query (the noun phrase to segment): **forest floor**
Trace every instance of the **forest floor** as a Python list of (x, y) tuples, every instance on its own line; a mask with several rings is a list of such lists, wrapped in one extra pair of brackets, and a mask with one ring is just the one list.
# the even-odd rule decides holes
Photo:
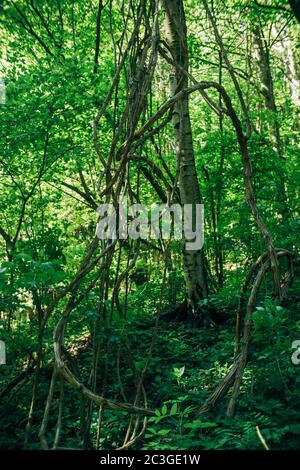
[[(224, 398), (211, 412), (195, 419), (195, 413), (226, 374), (233, 361), (234, 335), (234, 320), (205, 328), (192, 328), (181, 322), (160, 322), (155, 345), (145, 381), (148, 406), (156, 411), (156, 417), (150, 418), (146, 431), (134, 448), (149, 449), (262, 449), (257, 433), (258, 426), (270, 449), (291, 449), (299, 447), (300, 441), (300, 366), (292, 363), (292, 341), (299, 339), (299, 322), (296, 313), (300, 311), (300, 299), (294, 286), (288, 306), (278, 307), (270, 300), (264, 301), (254, 314), (254, 324), (250, 355), (235, 416), (230, 419), (225, 417), (228, 396)], [(102, 338), (109, 338), (109, 345), (99, 362), (100, 378), (99, 390), (103, 385), (103, 370), (107, 370), (105, 381), (105, 394), (115, 400), (133, 402), (134, 390), (132, 374), (128, 366), (124, 344), (124, 327), (119, 324), (112, 332), (105, 329), (101, 332)], [(14, 387), (14, 400), (9, 393), (0, 401), (0, 448), (22, 448), (29, 400), (31, 395), (32, 382), (31, 377)], [(130, 344), (130, 349), (137, 373), (141, 371), (150, 346), (153, 330), (153, 315), (133, 312), (126, 324), (126, 345)], [(61, 446), (68, 448), (80, 448), (79, 396), (68, 384), (65, 389)], [(129, 419), (125, 412), (104, 409), (100, 443), (102, 449), (111, 449), (119, 446), (125, 434)], [(37, 450), (40, 446), (37, 436), (43, 415), (51, 374), (51, 361), (45, 358), (40, 379), (38, 402), (34, 420), (30, 447)], [(93, 353), (91, 337), (88, 333), (77, 337), (77, 348), (68, 348), (81, 371), (81, 381), (87, 382)], [(0, 380), (0, 390), (21, 370), (8, 365)], [(91, 441), (93, 446), (97, 430), (98, 412), (95, 406), (93, 416)], [(55, 428), (56, 413), (50, 415), (49, 428)], [(59, 388), (54, 393), (53, 410), (57, 407)], [(47, 351), (45, 357), (50, 357), (51, 351)], [(70, 341), (74, 346), (74, 335)], [(117, 367), (115, 357), (119, 357)]]

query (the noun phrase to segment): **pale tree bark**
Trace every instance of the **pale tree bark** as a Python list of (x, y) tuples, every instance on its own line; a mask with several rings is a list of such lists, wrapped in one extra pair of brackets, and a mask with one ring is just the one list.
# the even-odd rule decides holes
[(272, 28), (275, 38), (279, 39), (275, 42), (274, 47), (279, 54), (284, 65), (285, 71), (285, 78), (288, 88), (290, 92), (291, 101), (295, 107), (300, 107), (300, 82), (293, 48), (293, 44), (288, 32), (285, 32), (284, 38), (280, 37), (280, 32), (277, 27), (273, 24)]
[(274, 95), (273, 82), (270, 65), (270, 59), (268, 46), (264, 40), (262, 32), (260, 28), (256, 27), (253, 32), (254, 34), (254, 40), (256, 45), (257, 55), (257, 59), (259, 68), (261, 83), (261, 92), (264, 98), (265, 104), (265, 108), (270, 114), (269, 118), (272, 125), (270, 129), (274, 142), (276, 146), (276, 150), (279, 156), (282, 157), (282, 148), (280, 132), (277, 114), (277, 109)]
[[(174, 107), (172, 120), (173, 124), (177, 163), (177, 167), (179, 172), (178, 181), (181, 203), (194, 205), (201, 202), (199, 184), (196, 171), (192, 132), (190, 118), (188, 96), (186, 95), (176, 103)], [(171, 96), (188, 86), (188, 80), (186, 72), (188, 72), (188, 61), (187, 36), (184, 9), (182, 0), (163, 0), (163, 5), (165, 12), (164, 30), (166, 42), (173, 62), (179, 65), (179, 67), (170, 67), (170, 74), (169, 81)], [(208, 293), (203, 250), (187, 250), (184, 246), (184, 271), (188, 314), (203, 320), (199, 306), (199, 302), (207, 297)]]
[[(264, 98), (265, 107), (268, 117), (268, 129), (274, 144), (274, 148), (279, 158), (283, 160), (285, 159), (283, 149), (277, 108), (275, 99), (272, 74), (270, 62), (270, 55), (268, 46), (263, 36), (263, 33), (260, 27), (255, 27), (253, 31), (253, 36), (256, 47), (258, 65), (260, 74), (261, 86), (261, 92)], [(285, 184), (285, 178), (283, 169), (284, 161), (277, 173), (278, 177), (277, 186), (278, 200), (280, 203), (280, 213), (284, 222), (288, 222), (290, 216), (287, 199)]]

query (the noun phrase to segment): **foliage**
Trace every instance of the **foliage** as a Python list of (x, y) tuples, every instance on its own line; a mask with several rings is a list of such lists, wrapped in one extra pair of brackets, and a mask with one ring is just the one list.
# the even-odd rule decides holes
[[(17, 0), (0, 2), (0, 80), (5, 82), (6, 101), (0, 104), (0, 339), (6, 343), (7, 365), (0, 365), (0, 449), (41, 449), (39, 434), (45, 413), (54, 364), (53, 333), (59, 322), (69, 314), (61, 355), (64, 362), (82, 385), (113, 402), (134, 404), (155, 411), (143, 429), (144, 416), (107, 406), (100, 407), (82, 396), (70, 383), (55, 380), (45, 436), (50, 447), (59, 435), (59, 448), (110, 449), (120, 448), (126, 435), (142, 434), (128, 446), (134, 449), (206, 450), (221, 449), (263, 449), (255, 427), (259, 427), (270, 449), (298, 449), (300, 440), (299, 401), (300, 366), (291, 363), (292, 341), (300, 339), (299, 256), (299, 107), (300, 103), (299, 26), (286, 0), (259, 1), (237, 0), (209, 2), (222, 42), (221, 47), (202, 2), (184, 0), (190, 86), (197, 81), (215, 82), (226, 90), (243, 129), (247, 118), (239, 96), (243, 97), (253, 129), (247, 142), (257, 211), (271, 234), (274, 246), (293, 252), (295, 282), (284, 300), (274, 294), (271, 273), (265, 273), (251, 313), (250, 347), (234, 418), (225, 417), (230, 392), (207, 413), (199, 414), (199, 409), (230, 370), (233, 361), (236, 314), (242, 286), (253, 264), (266, 249), (266, 236), (261, 236), (245, 195), (245, 175), (237, 135), (226, 110), (224, 98), (214, 89), (189, 94), (189, 117), (191, 121), (196, 174), (205, 211), (204, 266), (210, 292), (196, 303), (207, 323), (194, 325), (186, 310), (186, 269), (181, 240), (121, 240), (110, 251), (104, 241), (94, 247), (97, 204), (116, 200), (124, 191), (131, 202), (148, 204), (180, 200), (174, 129), (166, 114), (140, 132), (170, 96), (169, 74), (172, 61), (166, 59), (163, 12), (159, 6), (158, 24), (160, 36), (157, 61), (148, 54), (152, 51), (156, 1), (152, 0), (133, 0), (129, 2)], [(252, 276), (240, 308), (243, 321), (254, 280)], [(265, 56), (259, 56), (255, 38), (257, 31), (261, 34)], [(280, 276), (284, 280), (290, 266), (280, 259)], [(58, 426), (59, 407), (62, 407), (62, 427)], [(128, 144), (130, 153), (120, 158)], [(144, 90), (150, 75), (151, 86)], [(148, 72), (153, 61), (156, 70)]]

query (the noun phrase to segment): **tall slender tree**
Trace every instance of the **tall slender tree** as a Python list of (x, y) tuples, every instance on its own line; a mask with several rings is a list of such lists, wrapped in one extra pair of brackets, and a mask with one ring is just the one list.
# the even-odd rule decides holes
[[(192, 204), (193, 208), (197, 204), (201, 203), (201, 198), (195, 163), (195, 159), (188, 97), (186, 94), (182, 99), (178, 100), (174, 106), (172, 119), (178, 171), (179, 171), (178, 180), (181, 202), (183, 204)], [(164, 27), (165, 35), (171, 57), (174, 63), (170, 68), (169, 80), (170, 92), (172, 96), (188, 86), (188, 74), (189, 60), (187, 42), (187, 31), (184, 8), (182, 0), (164, 0), (165, 18)], [(188, 314), (196, 317), (201, 315), (201, 311), (199, 307), (199, 302), (206, 297), (208, 292), (203, 250), (188, 250), (184, 248), (184, 271)]]

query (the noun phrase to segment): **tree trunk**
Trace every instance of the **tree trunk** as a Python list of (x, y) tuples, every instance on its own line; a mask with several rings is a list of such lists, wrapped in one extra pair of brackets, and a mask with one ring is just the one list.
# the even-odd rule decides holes
[[(189, 204), (195, 205), (201, 203), (200, 193), (196, 170), (191, 126), (189, 110), (188, 95), (177, 102), (174, 108), (172, 120), (173, 124), (177, 163), (177, 167), (179, 172), (178, 183), (182, 205)], [(165, 21), (164, 25), (165, 37), (173, 61), (181, 67), (171, 67), (169, 81), (171, 96), (188, 86), (187, 75), (183, 72), (188, 70), (188, 56), (185, 18), (183, 4), (183, 0), (163, 0), (165, 12)], [(204, 262), (203, 250), (187, 250), (184, 245), (184, 269), (188, 315), (193, 317), (197, 317), (203, 320), (199, 306), (199, 301), (207, 297), (207, 283)]]
[[(264, 98), (266, 111), (268, 115), (268, 119), (269, 131), (271, 135), (271, 138), (275, 145), (274, 149), (280, 159), (284, 160), (284, 157), (277, 110), (274, 93), (268, 46), (264, 40), (262, 32), (260, 28), (256, 27), (253, 32), (257, 51), (258, 67), (259, 67), (261, 83), (261, 91)], [(286, 193), (285, 182), (285, 178), (283, 170), (283, 163), (277, 171), (278, 178), (277, 187), (278, 199), (280, 203), (280, 211), (282, 218), (285, 223), (288, 223), (289, 217), (289, 211)]]
[(293, 45), (292, 41), (287, 31), (284, 38), (280, 37), (280, 32), (275, 25), (273, 25), (274, 37), (279, 37), (278, 42), (274, 46), (280, 55), (282, 61), (284, 65), (285, 73), (285, 77), (284, 77), (290, 92), (291, 101), (295, 107), (300, 107), (300, 82), (297, 69), (296, 62), (296, 58), (294, 54)]

